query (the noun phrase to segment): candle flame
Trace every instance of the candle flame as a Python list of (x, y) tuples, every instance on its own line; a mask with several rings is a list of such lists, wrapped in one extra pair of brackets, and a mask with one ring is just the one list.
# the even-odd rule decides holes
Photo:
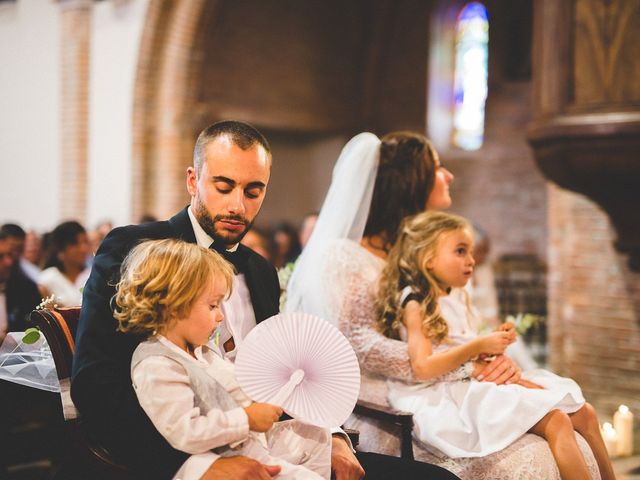
[(622, 413), (628, 413), (629, 411), (629, 407), (625, 405), (620, 405), (618, 410)]

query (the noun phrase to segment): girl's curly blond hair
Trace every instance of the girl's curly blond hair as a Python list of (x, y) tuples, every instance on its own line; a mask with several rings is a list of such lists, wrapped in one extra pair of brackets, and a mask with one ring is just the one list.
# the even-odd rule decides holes
[(438, 344), (445, 341), (448, 335), (448, 326), (440, 311), (438, 299), (441, 288), (438, 281), (426, 267), (427, 262), (436, 255), (439, 241), (443, 234), (459, 230), (473, 231), (468, 221), (460, 216), (438, 212), (424, 212), (408, 218), (402, 223), (396, 242), (390, 251), (380, 279), (376, 307), (378, 315), (378, 327), (383, 334), (391, 338), (399, 339), (399, 329), (402, 317), (400, 299), (402, 291), (406, 286), (411, 286), (412, 292), (422, 299), (420, 303), (424, 314), (422, 326), (424, 335)]
[(187, 317), (193, 304), (213, 279), (224, 279), (228, 296), (231, 292), (233, 276), (233, 267), (216, 252), (196, 245), (173, 239), (144, 241), (132, 249), (125, 259), (121, 267), (121, 278), (117, 285), (114, 316), (119, 321), (118, 330), (127, 333), (134, 333), (149, 336), (164, 333), (177, 319)]

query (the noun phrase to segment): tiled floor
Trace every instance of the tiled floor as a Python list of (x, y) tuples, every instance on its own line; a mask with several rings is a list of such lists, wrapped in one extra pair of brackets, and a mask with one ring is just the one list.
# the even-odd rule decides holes
[(640, 480), (640, 455), (635, 455), (637, 456), (613, 459), (613, 464), (617, 479), (618, 480)]

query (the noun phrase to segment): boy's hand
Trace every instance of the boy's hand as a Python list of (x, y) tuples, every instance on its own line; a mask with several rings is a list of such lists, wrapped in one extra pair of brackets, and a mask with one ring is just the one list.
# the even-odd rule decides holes
[(274, 405), (263, 403), (253, 403), (244, 409), (248, 417), (250, 430), (258, 432), (266, 432), (273, 424), (273, 423), (279, 419), (283, 412), (282, 408)]

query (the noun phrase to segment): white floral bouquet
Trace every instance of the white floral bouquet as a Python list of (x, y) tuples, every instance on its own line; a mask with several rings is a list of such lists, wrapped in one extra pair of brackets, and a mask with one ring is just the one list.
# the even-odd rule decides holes
[(286, 303), (286, 297), (287, 287), (295, 266), (295, 262), (290, 262), (278, 270), (277, 271), (280, 288), (280, 292), (279, 306), (280, 310), (283, 310)]
[(521, 336), (525, 335), (528, 330), (534, 327), (540, 325), (543, 321), (543, 316), (527, 313), (519, 313), (515, 316), (511, 315), (506, 316), (505, 322), (510, 322), (514, 324), (517, 333)]

